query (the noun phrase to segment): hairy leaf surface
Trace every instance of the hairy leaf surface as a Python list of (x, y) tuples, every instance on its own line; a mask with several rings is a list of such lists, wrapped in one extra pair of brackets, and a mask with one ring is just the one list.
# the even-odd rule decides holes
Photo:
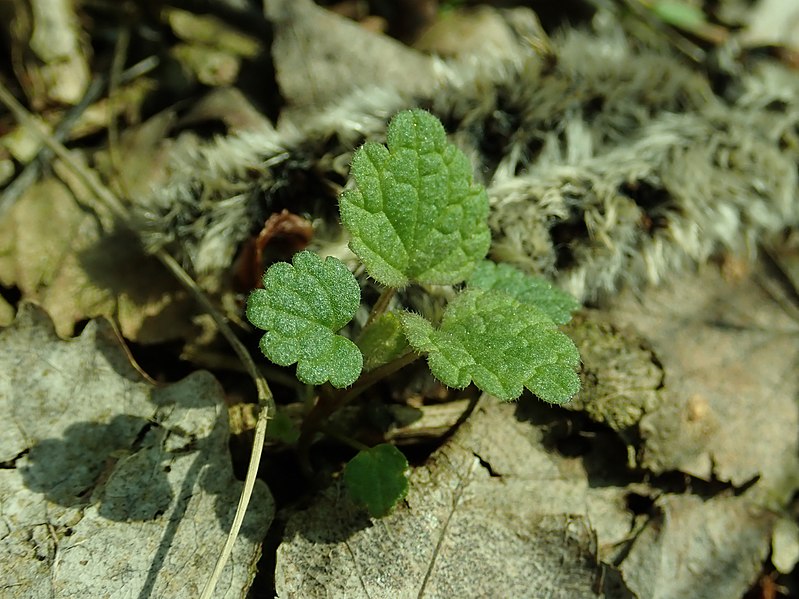
[(351, 385), (361, 373), (363, 359), (359, 349), (352, 341), (335, 333), (351, 320), (360, 303), (360, 290), (356, 280), (341, 261), (333, 257), (323, 260), (313, 252), (303, 251), (294, 255), (291, 265), (284, 262), (273, 264), (263, 276), (264, 289), (254, 290), (248, 300), (247, 317), (252, 324), (267, 331), (261, 340), (260, 347), (265, 356), (278, 365), (285, 366), (297, 363), (297, 378), (306, 384), (320, 385), (327, 381), (339, 388)]
[(499, 264), (486, 260), (479, 264), (468, 280), (468, 285), (473, 288), (498, 290), (509, 294), (522, 303), (534, 306), (551, 318), (556, 324), (564, 324), (571, 319), (571, 315), (580, 305), (576, 299), (567, 293), (555, 287), (544, 278), (527, 274), (507, 264)]
[(526, 387), (543, 400), (553, 403), (567, 402), (579, 389), (580, 384), (575, 370), (580, 360), (578, 351), (572, 341), (562, 333), (545, 313), (506, 294), (483, 290), (467, 290), (448, 305), (440, 327), (436, 329), (425, 319), (415, 314), (405, 313), (401, 315), (402, 324), (411, 345), (418, 351), (427, 353), (430, 369), (437, 378), (450, 387), (463, 388), (473, 381), (480, 389), (506, 401), (518, 398)]
[(408, 350), (408, 343), (404, 333), (398, 316), (392, 312), (383, 314), (363, 330), (356, 341), (364, 356), (364, 369), (368, 371), (385, 364), (399, 357)]
[(433, 284), (455, 284), (464, 281), (488, 250), (491, 235), (487, 224), (488, 200), (484, 187), (472, 182), (472, 169), (468, 159), (458, 148), (448, 142), (443, 126), (437, 118), (421, 109), (398, 113), (389, 124), (387, 135), (388, 147), (369, 141), (355, 153), (351, 171), (357, 185), (343, 193), (339, 201), (342, 221), (352, 235), (351, 248), (364, 263), (370, 275), (383, 285), (400, 288), (411, 282)]

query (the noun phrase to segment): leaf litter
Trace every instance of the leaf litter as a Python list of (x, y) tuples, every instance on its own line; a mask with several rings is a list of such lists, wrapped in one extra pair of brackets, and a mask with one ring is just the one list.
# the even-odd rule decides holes
[(541, 431), (515, 419), (516, 405), (484, 402), (448, 443), (412, 472), (406, 502), (384, 519), (371, 521), (334, 486), (313, 507), (290, 518), (277, 556), (276, 589), (279, 597), (373, 597), (529, 596), (533, 588), (539, 597), (592, 597), (599, 576), (594, 537), (588, 522), (585, 473), (545, 451), (540, 444)]
[[(414, 473), (406, 507), (386, 521), (370, 521), (332, 488), (307, 512), (293, 515), (279, 553), (278, 577), (284, 597), (298, 580), (311, 596), (358, 596), (364, 585), (396, 582), (391, 565), (409, 579), (403, 584), (433, 597), (460, 584), (497, 584), (462, 589), (465, 596), (485, 587), (492, 594), (508, 587), (519, 596), (556, 596), (562, 589), (574, 591), (570, 596), (595, 596), (603, 576), (639, 597), (739, 597), (753, 584), (771, 547), (773, 564), (782, 572), (795, 567), (796, 526), (782, 514), (787, 499), (796, 489), (795, 323), (749, 279), (734, 285), (707, 269), (699, 278), (685, 277), (672, 289), (626, 295), (609, 314), (603, 310), (574, 325), (583, 359), (583, 391), (566, 410), (546, 408), (548, 414), (577, 427), (571, 437), (613, 442), (617, 435), (628, 450), (612, 456), (603, 477), (591, 469), (590, 454), (570, 459), (556, 453), (545, 433), (554, 427), (551, 418), (514, 419), (513, 406), (480, 407), (470, 422)], [(325, 20), (324, 30), (341, 34), (331, 53), (311, 22), (328, 17), (310, 2), (269, 2), (279, 41), (274, 47), (282, 91), (296, 107), (281, 114), (284, 130), (303, 126), (309, 114), (350, 94), (373, 101), (372, 112), (352, 118), (354, 131), (380, 135), (384, 117), (403, 103), (384, 89), (364, 94), (375, 82), (409, 80), (408, 92), (436, 90), (435, 61), (355, 27), (339, 28), (336, 20)], [(33, 475), (1, 486), (14, 490), (13, 506), (32, 502), (56, 517), (54, 531), (68, 530), (83, 502), (106, 498), (111, 513), (131, 513), (134, 525), (168, 517), (157, 513), (180, 493), (154, 476), (165, 454), (166, 421), (128, 442), (152, 413), (143, 409), (113, 415), (91, 439), (65, 423), (60, 438), (77, 440), (83, 451), (63, 452), (63, 460), (86, 461), (86, 446), (111, 456), (100, 466), (93, 461), (53, 490)], [(4, 271), (21, 273), (34, 264), (32, 279), (3, 278), (2, 282), (47, 305), (61, 335), (68, 335), (75, 323), (97, 314), (125, 314), (110, 297), (83, 287), (81, 275), (58, 289), (66, 307), (48, 302), (47, 287), (38, 284), (63, 267), (47, 262), (37, 272), (33, 254)], [(15, 536), (25, 536), (31, 585), (46, 594), (54, 542), (49, 528), (37, 526)], [(404, 73), (352, 68), (353, 59), (336, 51), (369, 38), (366, 54), (377, 64), (413, 65)], [(28, 430), (7, 435), (12, 442), (4, 460), (32, 460), (36, 451), (17, 457)], [(147, 471), (149, 483), (129, 493), (123, 483), (129, 472)], [(491, 199), (512, 203), (519, 192), (497, 181)], [(677, 492), (663, 481), (676, 472), (694, 483)], [(539, 238), (514, 238), (510, 229), (501, 249), (507, 254), (512, 243), (535, 244)], [(146, 339), (135, 320), (121, 326), (127, 338)], [(652, 503), (642, 514), (629, 505), (632, 494)], [(775, 73), (757, 71), (747, 84), (756, 88)], [(309, 90), (308, 64), (328, 76), (326, 85), (315, 75)], [(98, 519), (102, 504), (86, 509), (86, 526)], [(565, 179), (572, 192), (583, 184), (571, 169)], [(652, 212), (632, 211), (628, 222), (645, 222)], [(17, 352), (20, 357), (41, 342), (32, 336)], [(332, 519), (340, 530), (324, 534), (325, 524), (313, 518)], [(142, 487), (151, 497), (150, 507), (138, 507)], [(311, 58), (326, 53), (339, 71)], [(461, 577), (472, 569), (483, 574), (482, 582)], [(75, 344), (104, 325), (90, 324)], [(307, 549), (303, 560), (289, 561), (299, 547)], [(125, 543), (130, 533), (112, 519)], [(583, 414), (597, 424), (582, 431)], [(20, 243), (3, 255), (3, 262), (24, 246)], [(45, 503), (27, 485), (40, 485)], [(533, 577), (539, 586), (514, 586)], [(326, 550), (335, 558), (328, 563), (318, 556)], [(128, 391), (113, 394), (135, 404)], [(355, 575), (345, 569), (346, 561), (359, 567)], [(574, 125), (563, 135), (581, 138)], [(59, 280), (69, 282), (72, 270), (64, 270)], [(196, 579), (200, 582), (207, 570), (200, 566)], [(244, 561), (251, 569), (254, 557), (248, 553)], [(326, 577), (334, 569), (341, 574), (336, 580)], [(500, 418), (487, 417), (485, 411), (498, 411)], [(686, 86), (689, 104), (697, 98)], [(612, 255), (606, 264), (624, 264)], [(144, 269), (137, 280), (151, 280)], [(47, 431), (43, 441), (60, 436)], [(554, 208), (549, 220), (562, 218)], [(599, 227), (600, 237), (614, 233)], [(60, 233), (54, 226), (43, 237)], [(518, 55), (512, 43), (507, 55)]]
[[(571, 434), (595, 440), (586, 454), (570, 459), (553, 450), (553, 441), (544, 438), (554, 419), (569, 420), (565, 413), (527, 421), (518, 417), (530, 406), (523, 401), (517, 407), (485, 404), (423, 465), (413, 470), (406, 504), (385, 520), (371, 521), (334, 489), (325, 494), (313, 507), (290, 517), (284, 542), (277, 551), (278, 596), (448, 597), (470, 592), (479, 595), (542, 597), (601, 595), (599, 580), (606, 579), (605, 597), (623, 596), (619, 587), (636, 597), (740, 597), (756, 580), (775, 539), (787, 546), (783, 554), (791, 565), (790, 522), (779, 509), (799, 487), (796, 438), (795, 322), (786, 318), (752, 279), (732, 284), (710, 267), (675, 289), (657, 289), (622, 298), (609, 312), (584, 315), (572, 328), (580, 348), (593, 344), (582, 375), (589, 380), (571, 408), (612, 429), (628, 448), (627, 454), (599, 446), (612, 433), (590, 428)], [(676, 489), (665, 477), (674, 470), (708, 481), (717, 490), (698, 493)], [(628, 504), (632, 495), (650, 498), (652, 509), (638, 516)], [(607, 453), (598, 471), (592, 452)], [(727, 385), (735, 383), (748, 393), (733, 392)], [(737, 319), (735, 327), (719, 318)]]
[(783, 505), (799, 485), (799, 407), (795, 401), (799, 387), (796, 366), (799, 355), (799, 323), (787, 315), (752, 276), (737, 282), (726, 281), (718, 270), (710, 267), (675, 284), (649, 291), (639, 299), (627, 293), (611, 308), (611, 319), (631, 327), (647, 338), (664, 369), (662, 396), (658, 408), (649, 412), (641, 419), (641, 466), (656, 473), (675, 469), (706, 480), (716, 479), (740, 488), (754, 483), (746, 493), (767, 505)]

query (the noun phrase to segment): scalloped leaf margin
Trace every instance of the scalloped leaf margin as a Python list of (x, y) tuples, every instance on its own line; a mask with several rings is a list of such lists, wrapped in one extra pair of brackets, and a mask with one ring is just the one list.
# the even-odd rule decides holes
[(488, 260), (483, 260), (476, 268), (468, 279), (468, 286), (472, 288), (501, 291), (509, 294), (522, 303), (530, 305), (542, 311), (557, 324), (565, 324), (571, 320), (572, 313), (580, 307), (580, 303), (571, 295), (555, 287), (547, 280), (538, 276), (527, 274), (508, 264), (498, 264)]
[(575, 370), (580, 362), (579, 352), (569, 337), (562, 333), (548, 316), (534, 307), (520, 302), (506, 293), (477, 289), (464, 291), (448, 305), (440, 327), (436, 328), (421, 316), (407, 312), (400, 315), (403, 328), (412, 347), (420, 353), (426, 353), (431, 371), (442, 383), (454, 388), (463, 388), (472, 382), (480, 389), (505, 401), (517, 399), (526, 387), (544, 401), (558, 404), (568, 402), (580, 388), (580, 381)]
[(342, 222), (352, 235), (350, 246), (374, 279), (386, 286), (401, 288), (412, 282), (424, 284), (456, 284), (464, 281), (488, 251), (491, 237), (488, 225), (488, 198), (483, 186), (473, 182), (471, 165), (467, 157), (455, 146), (447, 141), (445, 129), (437, 118), (426, 111), (415, 109), (398, 113), (390, 122), (387, 132), (387, 147), (375, 142), (367, 142), (353, 155), (352, 174), (356, 185), (341, 194), (340, 211)]
[(349, 339), (335, 333), (352, 320), (360, 302), (360, 288), (353, 275), (341, 261), (334, 257), (321, 258), (311, 251), (301, 251), (294, 255), (292, 263), (278, 262), (269, 267), (263, 278), (263, 289), (257, 289), (250, 294), (247, 305), (247, 318), (253, 325), (266, 331), (260, 342), (260, 348), (268, 359), (282, 367), (297, 363), (296, 377), (305, 384), (320, 385), (328, 381), (336, 388), (351, 386), (360, 374), (363, 366), (363, 357), (357, 346)]

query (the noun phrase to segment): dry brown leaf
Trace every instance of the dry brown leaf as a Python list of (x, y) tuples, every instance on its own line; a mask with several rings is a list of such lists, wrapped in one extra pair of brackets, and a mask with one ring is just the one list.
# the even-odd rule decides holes
[(752, 505), (738, 497), (718, 497), (706, 501), (694, 496), (671, 496), (663, 496), (656, 504), (660, 513), (652, 519), (639, 535), (621, 566), (623, 577), (631, 591), (640, 599), (681, 599), (687, 597), (694, 599), (740, 599), (756, 580), (769, 553), (771, 533), (776, 520), (776, 514)]
[(33, 186), (15, 204), (0, 224), (0, 285), (19, 287), (23, 297), (41, 304), (53, 318), (58, 334), (63, 337), (71, 336), (75, 322), (102, 315), (116, 319), (124, 336), (143, 343), (153, 343), (182, 337), (191, 331), (192, 305), (177, 282), (154, 258), (146, 256), (138, 247), (138, 243), (133, 233), (117, 230), (105, 234), (96, 214), (78, 204), (68, 188), (55, 179), (47, 179)]
[(707, 480), (714, 478), (740, 486), (757, 481), (746, 495), (766, 504), (782, 505), (799, 486), (799, 445), (796, 432), (799, 427), (799, 409), (796, 399), (799, 389), (799, 372), (796, 367), (799, 356), (799, 324), (790, 318), (753, 277), (740, 282), (726, 282), (716, 267), (708, 266), (693, 276), (687, 276), (671, 286), (649, 290), (636, 297), (628, 293), (613, 305), (612, 319), (633, 328), (650, 341), (665, 373), (660, 408), (644, 416), (640, 425), (643, 438), (641, 465), (655, 472), (679, 470)]
[(740, 34), (740, 41), (745, 47), (768, 46), (781, 46), (794, 52), (799, 52), (799, 8), (794, 0), (759, 0), (746, 14), (745, 26)]
[(90, 72), (88, 57), (90, 49), (75, 8), (75, 3), (70, 0), (13, 0), (0, 7), (0, 14), (10, 12), (7, 19), (3, 19), (7, 34), (11, 39), (12, 63), (17, 67), (20, 81), (33, 106), (38, 109), (53, 103), (66, 104), (75, 104), (80, 100), (89, 84)]
[(486, 4), (471, 8), (440, 12), (437, 18), (412, 45), (419, 50), (445, 57), (466, 58), (473, 54), (483, 58), (487, 55), (493, 55), (499, 60), (511, 60), (519, 54), (520, 36), (528, 48), (550, 48), (550, 43), (535, 13), (527, 9), (513, 9), (502, 11)]
[(169, 8), (164, 11), (164, 17), (174, 33), (183, 43), (174, 44), (170, 52), (177, 61), (200, 82), (210, 86), (223, 86), (233, 84), (238, 76), (242, 60), (255, 57), (262, 49), (259, 41), (232, 28), (223, 21), (215, 17), (206, 15), (197, 15), (181, 9)]
[(272, 49), (278, 83), (287, 107), (281, 115), (281, 121), (293, 110), (300, 115), (318, 110), (352, 93), (368, 94), (368, 88), (388, 84), (410, 95), (416, 90), (429, 92), (436, 80), (432, 59), (386, 36), (368, 31), (354, 22), (315, 5), (311, 0), (265, 0), (266, 15), (273, 23), (275, 34)]
[(4, 327), (7, 326), (13, 322), (15, 314), (15, 310), (13, 306), (6, 301), (7, 300), (0, 295), (0, 327)]
[(173, 145), (166, 139), (177, 119), (173, 110), (166, 110), (135, 126), (126, 128), (119, 137), (118, 144), (113, 150), (107, 149), (97, 152), (93, 157), (96, 171), (106, 180), (111, 182), (113, 191), (121, 197), (135, 200), (150, 193), (156, 188), (167, 183), (168, 177), (169, 152)]
[(249, 131), (272, 131), (272, 125), (268, 118), (254, 106), (250, 100), (236, 87), (221, 87), (212, 89), (201, 98), (191, 105), (181, 117), (179, 123), (179, 127), (189, 127), (199, 124), (216, 121), (221, 121), (226, 126), (229, 133), (243, 133)]

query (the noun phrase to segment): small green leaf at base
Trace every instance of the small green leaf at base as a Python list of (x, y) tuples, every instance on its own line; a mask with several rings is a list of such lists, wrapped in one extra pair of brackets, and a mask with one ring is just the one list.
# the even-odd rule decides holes
[(407, 477), (408, 463), (404, 455), (395, 446), (388, 444), (380, 444), (370, 449), (361, 451), (347, 463), (344, 469), (343, 478), (346, 487), (352, 498), (358, 503), (365, 505), (371, 516), (376, 518), (386, 516), (396, 504), (406, 496), (408, 489), (408, 481)]
[(440, 121), (430, 113), (417, 109), (399, 112), (390, 122), (387, 133), (387, 147), (370, 141), (358, 149), (353, 158), (352, 173), (356, 186), (345, 191), (340, 198), (340, 211), (342, 222), (352, 235), (351, 248), (363, 262), (369, 274), (383, 285), (400, 288), (410, 283), (449, 285), (462, 282), (486, 254), (490, 243), (490, 231), (487, 224), (488, 200), (484, 187), (473, 182), (471, 165), (467, 157), (455, 146), (447, 141), (446, 133)]
[(285, 410), (279, 408), (275, 414), (271, 417), (267, 431), (267, 439), (271, 441), (277, 441), (286, 444), (295, 444), (299, 438), (300, 432), (298, 425), (290, 419)]
[(433, 375), (446, 385), (455, 388), (462, 388), (473, 382), (480, 389), (502, 400), (509, 401), (518, 398), (525, 387), (549, 403), (565, 403), (580, 389), (580, 382), (575, 370), (581, 359), (574, 344), (547, 315), (532, 306), (519, 302), (506, 293), (473, 289), (462, 293), (448, 305), (440, 327), (436, 329), (425, 318), (408, 312), (399, 316), (410, 345), (418, 352), (428, 354), (428, 363)]
[(352, 341), (335, 333), (351, 320), (360, 303), (360, 289), (354, 277), (340, 260), (332, 257), (323, 260), (313, 252), (303, 251), (293, 255), (292, 264), (281, 262), (271, 265), (263, 277), (264, 288), (253, 291), (248, 299), (247, 318), (253, 325), (267, 331), (260, 341), (260, 347), (265, 356), (277, 365), (288, 366), (297, 363), (297, 378), (306, 384), (320, 385), (328, 381), (336, 388), (348, 387), (357, 379), (362, 369), (363, 358), (359, 349)]

